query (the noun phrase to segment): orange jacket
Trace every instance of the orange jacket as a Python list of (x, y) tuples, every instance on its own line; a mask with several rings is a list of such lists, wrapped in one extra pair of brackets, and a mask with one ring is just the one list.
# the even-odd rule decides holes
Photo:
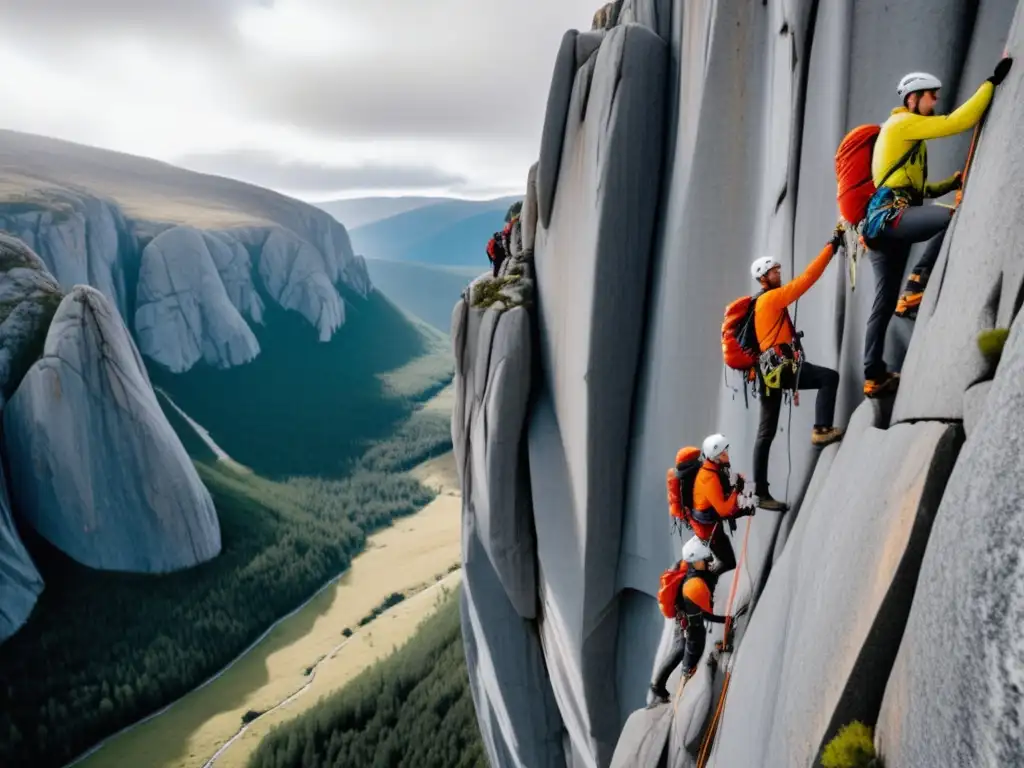
[[(694, 503), (693, 510), (697, 512), (712, 510), (721, 518), (732, 517), (738, 510), (738, 492), (735, 488), (727, 498), (724, 493), (718, 475), (719, 466), (710, 460), (706, 460), (698, 472), (694, 481), (693, 499)], [(701, 540), (706, 541), (713, 535), (715, 523), (703, 523), (693, 519), (692, 524), (693, 531)]]
[(828, 242), (821, 252), (808, 266), (802, 274), (779, 288), (769, 290), (758, 297), (755, 306), (755, 327), (759, 348), (763, 351), (780, 344), (792, 344), (794, 329), (788, 318), (787, 307), (798, 300), (823, 274), (835, 252), (832, 244)]

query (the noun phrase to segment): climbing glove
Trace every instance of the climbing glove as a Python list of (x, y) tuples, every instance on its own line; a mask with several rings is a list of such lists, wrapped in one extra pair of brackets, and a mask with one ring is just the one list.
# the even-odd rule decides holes
[(1013, 59), (1010, 57), (1004, 57), (999, 61), (995, 67), (993, 75), (987, 78), (987, 80), (997, 86), (1004, 80), (1011, 67)]
[(844, 243), (845, 226), (840, 223), (835, 228), (829, 241), (833, 248), (834, 252), (838, 250)]

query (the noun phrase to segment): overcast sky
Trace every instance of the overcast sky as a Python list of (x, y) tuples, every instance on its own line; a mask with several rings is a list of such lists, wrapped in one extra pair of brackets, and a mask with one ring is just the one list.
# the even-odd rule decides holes
[(480, 197), (522, 192), (529, 165), (536, 159), (553, 59), (566, 28), (588, 29), (599, 0), (2, 0), (0, 14), (0, 126), (157, 158), (195, 169), (253, 182), (313, 201), (382, 193), (447, 194)]

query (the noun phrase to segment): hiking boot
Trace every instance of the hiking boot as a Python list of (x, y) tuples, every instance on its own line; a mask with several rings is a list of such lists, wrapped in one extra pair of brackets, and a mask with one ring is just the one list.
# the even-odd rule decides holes
[(811, 438), (812, 445), (823, 447), (836, 442), (842, 438), (843, 432), (841, 428), (834, 427), (813, 427)]
[(784, 502), (774, 499), (768, 491), (766, 491), (762, 494), (757, 494), (758, 498), (758, 507), (762, 509), (784, 512), (788, 510), (788, 505)]
[(866, 380), (863, 389), (865, 397), (870, 398), (877, 398), (895, 393), (899, 385), (900, 377), (899, 373), (886, 373), (878, 378)]
[(898, 301), (895, 316), (911, 319), (916, 318), (927, 282), (927, 276), (919, 273), (912, 273), (908, 278), (906, 285)]

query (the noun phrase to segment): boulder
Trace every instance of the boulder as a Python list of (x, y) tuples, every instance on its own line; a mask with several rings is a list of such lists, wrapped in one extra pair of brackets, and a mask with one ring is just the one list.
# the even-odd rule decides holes
[(33, 365), (3, 412), (12, 502), (19, 515), (51, 543), (81, 563), (94, 568), (144, 572), (166, 572), (194, 565), (216, 556), (221, 548), (220, 530), (213, 503), (180, 442), (158, 404), (140, 355), (117, 312), (100, 292), (85, 286), (76, 286), (59, 304), (47, 335), (41, 359)]
[(737, 651), (734, 670), (711, 765), (812, 765), (820, 750), (842, 726), (856, 719), (872, 723), (877, 714), (887, 673), (895, 657), (930, 528), (958, 448), (959, 428), (939, 423), (920, 423), (881, 430), (871, 427), (844, 440), (811, 507), (802, 510), (788, 544), (774, 568)]
[[(228, 294), (210, 248), (211, 242), (228, 269), (232, 260), (229, 246), (190, 227), (175, 227), (165, 231), (152, 240), (143, 251), (137, 291), (135, 326), (140, 352), (175, 373), (185, 372), (201, 360), (213, 367), (228, 368), (249, 362), (260, 353), (258, 341)], [(242, 286), (236, 282), (234, 287), (240, 301), (244, 297)], [(250, 299), (247, 307), (254, 309)]]
[(1024, 655), (1019, 628), (1024, 624), (1024, 563), (1019, 554), (1024, 531), (1024, 324), (1019, 319), (1014, 325), (997, 374), (952, 471), (932, 527), (905, 631), (886, 688), (876, 728), (877, 750), (887, 766), (948, 765), (992, 766), (1018, 764), (1024, 749), (1019, 722)]
[(327, 264), (331, 262), (311, 244), (287, 229), (274, 228), (266, 238), (259, 256), (258, 267), (262, 282), (269, 295), (281, 306), (298, 312), (318, 329), (320, 341), (329, 341), (337, 329), (344, 323), (345, 313), (344, 303), (333, 283)]

